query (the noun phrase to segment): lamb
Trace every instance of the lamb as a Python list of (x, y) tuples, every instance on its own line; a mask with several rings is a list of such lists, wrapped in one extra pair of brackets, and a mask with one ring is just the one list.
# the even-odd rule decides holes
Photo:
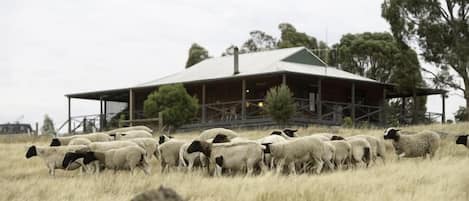
[[(73, 161), (79, 158), (83, 158), (83, 163), (86, 165), (94, 161), (98, 161), (103, 164), (104, 164), (106, 168), (111, 169), (115, 171), (125, 169), (129, 169), (133, 175), (135, 167), (138, 167), (142, 169), (146, 175), (150, 175), (150, 166), (146, 158), (146, 152), (143, 148), (136, 146), (129, 146), (116, 149), (113, 149), (102, 152), (96, 152), (90, 151), (83, 153), (68, 152), (65, 157), (69, 161)], [(64, 160), (63, 167), (67, 166), (66, 160)]]
[(133, 127), (128, 127), (118, 128), (107, 132), (107, 134), (111, 135), (113, 134), (125, 132), (130, 131), (139, 130), (143, 130), (149, 133), (153, 133), (153, 130), (145, 126), (131, 126)]
[(458, 137), (457, 135), (456, 144), (461, 144), (467, 147), (468, 148), (469, 148), (469, 144), (468, 137), (469, 135), (459, 135)]
[(159, 135), (159, 140), (158, 144), (160, 145), (172, 139), (174, 137), (166, 135), (161, 135), (160, 137)]
[(151, 138), (153, 137), (151, 133), (144, 130), (130, 130), (132, 131), (119, 132), (112, 134), (108, 134), (113, 137), (114, 137), (115, 140), (125, 140), (137, 138)]
[(218, 134), (223, 134), (227, 136), (230, 139), (237, 137), (239, 137), (239, 135), (235, 132), (233, 130), (222, 128), (214, 128), (206, 130), (205, 130), (199, 135), (198, 139), (201, 140), (205, 141), (211, 139), (212, 139)]
[(288, 137), (292, 138), (293, 137), (297, 137), (299, 136), (295, 133), (299, 130), (295, 129), (285, 128), (284, 130), (283, 128), (283, 133), (285, 133)]
[(287, 140), (294, 139), (292, 138), (297, 137), (291, 133), (288, 134), (283, 131), (279, 130), (273, 130), (270, 135), (277, 135), (282, 137)]
[(258, 143), (250, 141), (244, 142), (216, 143), (214, 144), (201, 140), (194, 140), (188, 148), (187, 151), (189, 153), (201, 152), (210, 159), (210, 164), (217, 164), (218, 166), (217, 170), (214, 173), (215, 176), (221, 175), (221, 167), (227, 169), (235, 171), (239, 171), (247, 169), (247, 175), (251, 175), (253, 172), (255, 167), (259, 166), (263, 172), (265, 170), (265, 166), (262, 160), (263, 159), (264, 147)]
[(87, 145), (93, 142), (90, 141), (92, 140), (90, 140), (86, 138), (75, 138), (71, 140), (68, 145)]
[(347, 139), (358, 138), (362, 138), (366, 140), (370, 143), (371, 147), (372, 158), (373, 162), (377, 162), (376, 161), (379, 156), (382, 160), (384, 164), (385, 162), (385, 154), (386, 150), (385, 146), (384, 141), (377, 138), (377, 137), (366, 135), (357, 135), (353, 136), (347, 137)]
[(330, 142), (335, 148), (335, 155), (333, 160), (335, 165), (336, 169), (341, 170), (345, 164), (349, 164), (352, 156), (352, 147), (350, 143), (344, 140), (335, 140)]
[(399, 159), (403, 157), (421, 157), (425, 158), (428, 154), (432, 159), (433, 158), (440, 145), (440, 138), (438, 134), (432, 131), (423, 131), (416, 134), (410, 135), (401, 135), (398, 129), (392, 127), (385, 130), (384, 135), (384, 139), (389, 139), (393, 140), (393, 144), (397, 155)]
[(52, 139), (50, 146), (55, 146), (68, 145), (72, 139), (79, 138), (85, 138), (93, 142), (98, 142), (111, 141), (112, 139), (113, 138), (104, 133), (92, 133), (90, 134), (76, 135), (64, 137), (57, 137)]
[(282, 172), (284, 164), (288, 165), (290, 173), (296, 174), (295, 163), (300, 163), (313, 162), (313, 168), (315, 168), (318, 175), (320, 173), (324, 164), (323, 157), (325, 150), (325, 146), (323, 142), (316, 138), (312, 137), (300, 137), (282, 143), (270, 144), (265, 144), (266, 148), (265, 153), (271, 153), (273, 158), (277, 161), (277, 173)]
[(156, 139), (150, 138), (136, 138), (132, 139), (129, 139), (127, 140), (135, 143), (142, 148), (147, 152), (147, 161), (149, 161), (152, 159), (152, 155), (154, 155), (156, 159), (157, 158), (159, 157), (158, 154), (158, 142)]
[(164, 172), (165, 170), (169, 171), (170, 167), (177, 167), (179, 164), (180, 159), (179, 158), (179, 152), (181, 148), (186, 142), (187, 141), (175, 140), (177, 139), (173, 139), (169, 140), (164, 142), (165, 143), (160, 144), (158, 148), (160, 157), (161, 168), (161, 172)]
[(55, 147), (41, 147), (33, 145), (33, 146), (29, 147), (26, 154), (26, 158), (28, 159), (34, 156), (38, 156), (44, 161), (46, 165), (49, 170), (49, 174), (53, 176), (55, 175), (55, 169), (74, 170), (80, 167), (84, 167), (82, 160), (71, 163), (66, 169), (61, 165), (64, 160), (65, 154), (68, 152), (74, 151), (82, 149), (86, 149), (86, 145), (74, 145)]

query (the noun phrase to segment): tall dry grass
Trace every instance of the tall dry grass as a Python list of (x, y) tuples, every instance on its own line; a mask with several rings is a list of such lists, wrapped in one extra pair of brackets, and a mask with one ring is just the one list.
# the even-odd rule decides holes
[[(454, 134), (443, 139), (442, 146), (433, 160), (413, 159), (396, 160), (392, 150), (388, 151), (389, 162), (385, 165), (381, 163), (367, 169), (351, 170), (313, 175), (280, 176), (269, 173), (264, 175), (249, 177), (240, 176), (216, 178), (209, 177), (200, 171), (189, 173), (178, 172), (174, 171), (167, 174), (159, 174), (160, 169), (157, 161), (152, 161), (153, 169), (151, 176), (145, 176), (141, 171), (133, 176), (124, 171), (115, 174), (111, 171), (106, 171), (98, 175), (80, 175), (78, 171), (68, 172), (58, 170), (55, 177), (49, 176), (46, 168), (40, 158), (33, 158), (27, 161), (24, 156), (27, 145), (34, 144), (48, 145), (48, 138), (31, 138), (22, 136), (17, 139), (3, 136), (0, 137), (0, 200), (98, 200), (107, 201), (128, 200), (137, 193), (152, 188), (156, 188), (161, 184), (172, 188), (189, 200), (257, 200), (261, 201), (308, 200), (325, 200), (338, 201), (345, 200), (356, 201), (397, 200), (401, 201), (410, 200), (420, 200), (424, 201), (433, 200), (469, 200), (469, 149), (454, 144)], [(362, 134), (381, 136), (384, 129), (343, 129), (313, 126), (305, 129), (300, 129), (300, 134), (308, 134), (318, 132), (334, 132), (341, 135), (349, 135)], [(469, 130), (469, 124), (440, 125), (436, 124), (427, 126), (415, 126), (402, 128), (407, 131), (419, 131), (425, 129), (430, 129), (455, 134)], [(256, 131), (240, 131), (241, 135), (250, 138), (255, 139), (268, 134), (264, 129)], [(195, 136), (196, 132), (181, 134), (177, 134), (175, 138), (182, 138), (189, 139)]]

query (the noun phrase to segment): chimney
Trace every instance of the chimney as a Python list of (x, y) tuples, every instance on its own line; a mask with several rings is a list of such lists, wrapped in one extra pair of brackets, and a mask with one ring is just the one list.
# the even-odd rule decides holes
[(240, 74), (239, 73), (239, 58), (238, 60), (239, 55), (239, 51), (238, 47), (234, 47), (234, 56), (233, 54), (234, 58), (234, 75)]

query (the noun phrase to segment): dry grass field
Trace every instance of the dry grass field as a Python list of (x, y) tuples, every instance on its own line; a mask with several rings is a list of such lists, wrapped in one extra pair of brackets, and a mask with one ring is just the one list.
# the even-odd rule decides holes
[[(207, 176), (201, 172), (184, 173), (175, 171), (161, 175), (158, 161), (152, 161), (152, 176), (145, 176), (140, 170), (133, 176), (124, 171), (116, 174), (110, 171), (97, 175), (80, 175), (78, 171), (65, 171), (57, 170), (55, 177), (49, 176), (47, 169), (40, 158), (36, 157), (26, 160), (25, 155), (26, 147), (31, 144), (42, 145), (48, 145), (49, 139), (45, 137), (33, 138), (25, 136), (10, 137), (0, 135), (0, 200), (32, 201), (37, 200), (98, 200), (107, 201), (128, 200), (136, 194), (147, 189), (157, 188), (161, 185), (173, 188), (187, 200), (244, 200), (273, 201), (302, 200), (361, 201), (394, 200), (405, 201), (409, 200), (416, 201), (442, 200), (465, 201), (469, 200), (469, 149), (454, 143), (454, 139), (451, 135), (443, 139), (441, 148), (433, 160), (425, 160), (421, 158), (396, 160), (392, 150), (388, 150), (388, 162), (385, 166), (380, 162), (368, 169), (349, 170), (318, 175), (275, 175), (269, 172), (263, 175), (248, 177), (241, 176), (214, 178)], [(343, 135), (369, 134), (379, 136), (383, 135), (383, 129), (342, 129), (313, 126), (307, 129), (300, 129), (299, 134), (310, 134), (316, 132), (333, 132)], [(417, 126), (402, 128), (407, 131), (419, 131), (425, 129), (430, 129), (455, 134), (469, 131), (469, 124), (461, 124), (443, 125), (436, 124), (427, 126)], [(258, 138), (267, 134), (268, 130), (240, 131), (241, 135), (254, 139)], [(175, 134), (175, 138), (192, 138), (196, 133)]]

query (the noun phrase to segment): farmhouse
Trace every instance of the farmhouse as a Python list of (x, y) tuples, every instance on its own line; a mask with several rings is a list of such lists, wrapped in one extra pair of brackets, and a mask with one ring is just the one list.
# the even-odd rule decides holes
[[(100, 101), (101, 105), (100, 118), (99, 123), (102, 128), (116, 112), (126, 113), (130, 122), (143, 118), (143, 102), (149, 94), (160, 86), (169, 84), (182, 83), (190, 94), (198, 98), (201, 105), (199, 115), (189, 124), (183, 128), (224, 127), (237, 127), (267, 125), (274, 125), (273, 121), (263, 112), (264, 98), (269, 88), (285, 83), (293, 92), (298, 111), (290, 122), (296, 125), (305, 125), (314, 123), (334, 125), (340, 124), (345, 117), (350, 117), (354, 123), (361, 121), (366, 121), (384, 126), (386, 115), (384, 108), (385, 99), (441, 94), (443, 98), (446, 91), (437, 89), (419, 88), (411, 93), (400, 93), (395, 85), (382, 83), (375, 80), (350, 73), (329, 66), (310, 51), (303, 47), (299, 47), (237, 55), (236, 50), (234, 55), (207, 59), (177, 73), (138, 85), (126, 88), (82, 93), (67, 94), (69, 105), (69, 115), (68, 126), (69, 132), (73, 132), (72, 123), (73, 119), (70, 108), (71, 99), (87, 99)], [(119, 103), (124, 104), (123, 111), (108, 111), (110, 103)], [(444, 123), (444, 97), (443, 100), (443, 109), (441, 117)]]

